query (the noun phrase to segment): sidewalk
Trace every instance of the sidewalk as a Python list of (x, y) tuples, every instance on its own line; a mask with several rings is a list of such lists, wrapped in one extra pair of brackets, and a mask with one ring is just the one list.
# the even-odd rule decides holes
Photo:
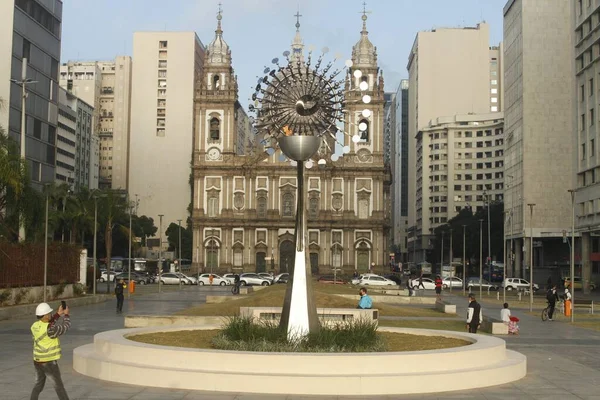
[[(558, 322), (550, 323), (519, 312), (522, 336), (506, 337), (508, 347), (528, 356), (528, 377), (512, 384), (477, 390), (426, 395), (379, 397), (383, 399), (553, 399), (600, 399), (600, 332), (586, 330)], [(302, 399), (294, 396), (244, 395), (147, 388), (106, 382), (92, 379), (76, 373), (72, 370), (72, 352), (75, 347), (93, 342), (93, 334), (103, 331), (123, 328), (123, 316), (115, 314), (114, 300), (71, 310), (72, 314), (72, 328), (62, 339), (63, 357), (60, 362), (63, 379), (71, 399), (124, 400), (172, 400), (176, 399), (199, 400)], [(0, 363), (0, 398), (8, 400), (28, 400), (34, 381), (34, 371), (31, 359), (32, 344), (29, 328), (35, 317), (27, 320), (0, 321), (0, 338), (2, 345)], [(207, 294), (229, 294), (228, 288), (187, 287), (183, 290), (159, 294), (150, 294), (125, 301), (124, 314), (170, 314), (179, 310), (204, 303)], [(450, 302), (456, 303), (459, 318), (466, 314), (466, 301), (445, 295)], [(49, 381), (40, 399), (57, 399)], [(499, 307), (488, 306), (483, 302), (484, 314), (499, 315)], [(327, 400), (333, 397), (320, 397)]]

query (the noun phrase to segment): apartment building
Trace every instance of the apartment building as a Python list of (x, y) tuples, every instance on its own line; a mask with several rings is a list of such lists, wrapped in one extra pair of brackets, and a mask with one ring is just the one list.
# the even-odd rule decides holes
[(449, 117), (441, 117), (431, 121), (429, 127), (422, 129), (417, 135), (416, 225), (419, 232), (430, 232), (426, 236), (430, 241), (434, 236), (434, 229), (446, 223), (464, 208), (470, 208), (474, 213), (484, 207), (486, 201), (503, 201), (504, 146), (503, 113), (479, 114), (457, 115)]
[(577, 253), (581, 252), (581, 264), (577, 266), (576, 275), (583, 277), (585, 291), (589, 289), (588, 282), (600, 280), (600, 238), (597, 234), (600, 229), (600, 156), (597, 144), (600, 137), (599, 125), (600, 73), (600, 61), (597, 57), (600, 53), (600, 1), (596, 0), (573, 1), (574, 40), (575, 78), (575, 98), (574, 102), (575, 114), (573, 125), (575, 187), (577, 191), (575, 195), (576, 231), (581, 237), (581, 247), (576, 246)]
[(131, 113), (131, 124), (129, 182), (129, 193), (139, 195), (139, 213), (152, 217), (156, 221), (163, 215), (163, 228), (179, 219), (186, 221), (192, 196), (190, 184), (190, 179), (194, 132), (194, 101), (198, 79), (201, 75), (205, 49), (200, 40), (194, 32), (135, 32), (133, 40), (133, 69)]
[[(573, 142), (571, 132), (573, 128), (574, 75), (573, 66), (573, 10), (570, 1), (509, 0), (504, 7), (504, 60), (505, 170), (505, 210), (508, 214), (509, 221), (506, 228), (509, 250), (512, 244), (514, 263), (508, 266), (508, 274), (528, 277), (531, 253), (529, 249), (533, 248), (534, 273), (545, 268), (555, 269), (555, 280), (561, 275), (560, 268), (569, 269), (569, 245), (562, 240), (563, 231), (569, 229), (571, 222), (571, 199), (567, 190), (573, 188)], [(579, 135), (588, 135), (587, 108), (581, 129)], [(547, 270), (536, 279), (545, 280), (549, 274)], [(585, 94), (587, 103), (589, 86), (585, 86)]]
[(502, 58), (499, 52), (500, 46), (496, 48), (489, 45), (489, 24), (481, 23), (474, 27), (456, 28), (442, 28), (418, 32), (409, 56), (407, 68), (409, 75), (408, 108), (408, 202), (408, 247), (409, 259), (414, 262), (427, 261), (433, 243), (430, 239), (430, 223), (417, 214), (417, 209), (430, 208), (417, 202), (417, 143), (419, 132), (430, 127), (430, 121), (446, 116), (474, 114), (483, 114), (502, 111), (502, 98), (500, 94), (502, 86)]
[(118, 56), (114, 60), (106, 61), (94, 61), (80, 62), (70, 61), (61, 65), (60, 74), (60, 85), (65, 88), (71, 93), (94, 107), (94, 130), (99, 137), (100, 149), (99, 161), (100, 165), (100, 188), (128, 189), (129, 144), (130, 126), (131, 91), (132, 58), (128, 56)]
[(11, 138), (20, 143), (22, 104), (22, 88), (20, 82), (23, 77), (22, 73), (24, 60), (27, 59), (26, 78), (34, 82), (26, 84), (27, 96), (25, 107), (26, 124), (25, 135), (25, 155), (29, 168), (32, 186), (41, 191), (43, 184), (55, 181), (58, 111), (58, 75), (61, 45), (62, 11), (63, 4), (61, 0), (16, 0), (0, 2), (0, 77), (0, 96), (5, 102), (5, 106), (0, 111), (0, 124)]
[(391, 234), (393, 241), (401, 255), (399, 260), (395, 261), (405, 262), (408, 261), (407, 253), (408, 249), (408, 164), (408, 104), (409, 80), (402, 80), (394, 97), (394, 123), (392, 141), (393, 152), (391, 164), (393, 184), (392, 203), (392, 230)]

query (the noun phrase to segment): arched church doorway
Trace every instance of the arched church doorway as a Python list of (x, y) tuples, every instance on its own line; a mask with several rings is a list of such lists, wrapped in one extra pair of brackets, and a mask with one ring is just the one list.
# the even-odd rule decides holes
[(286, 240), (281, 243), (280, 248), (279, 264), (280, 273), (287, 272), (292, 272), (294, 264), (295, 258), (295, 246), (292, 241)]

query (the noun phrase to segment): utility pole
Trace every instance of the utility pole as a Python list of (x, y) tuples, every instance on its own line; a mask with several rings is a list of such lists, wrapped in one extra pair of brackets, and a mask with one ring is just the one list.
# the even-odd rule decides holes
[[(28, 59), (23, 56), (22, 63), (22, 69), (21, 80), (10, 79), (10, 81), (21, 86), (22, 90), (21, 99), (21, 104), (20, 147), (20, 158), (25, 163), (26, 155), (26, 105), (27, 92), (26, 89), (27, 84), (33, 84), (39, 82), (27, 78), (27, 71)], [(21, 213), (19, 220), (19, 241), (21, 242), (25, 240), (26, 236), (24, 221), (24, 215)]]
[(463, 254), (463, 277), (462, 275), (463, 283), (463, 294), (464, 296), (466, 285), (466, 225), (462, 225), (463, 227)]
[(178, 261), (179, 269), (179, 281), (180, 291), (181, 289), (182, 284), (182, 280), (181, 273), (182, 275), (181, 266), (182, 266), (181, 261), (181, 224), (182, 220), (180, 218), (178, 221), (179, 226), (178, 249), (178, 253), (179, 263)]
[(576, 190), (568, 190), (571, 196), (572, 209), (571, 211), (572, 215), (571, 228), (570, 269), (570, 278), (571, 286), (570, 290), (571, 294), (571, 316), (570, 320), (572, 324), (574, 321), (575, 299), (574, 281), (575, 273), (575, 235), (575, 198)]
[(483, 271), (482, 267), (483, 265), (483, 257), (482, 246), (483, 242), (482, 231), (482, 227), (483, 219), (479, 219), (480, 225), (480, 241), (479, 266), (479, 297), (481, 300), (482, 293), (482, 289)]
[(530, 261), (529, 265), (530, 269), (530, 311), (531, 312), (533, 308), (533, 211), (536, 204), (534, 203), (529, 203), (527, 204), (530, 208), (530, 253), (529, 255)]
[[(132, 246), (132, 214), (134, 207), (134, 205), (130, 203), (128, 198), (129, 212), (129, 239), (128, 260), (128, 285), (131, 285), (131, 266)], [(128, 290), (128, 298), (130, 298), (131, 292), (131, 290)]]
[(97, 224), (97, 197), (94, 193), (94, 232), (93, 255), (93, 295), (96, 295), (96, 283), (97, 263), (97, 233), (98, 229)]
[(164, 215), (163, 214), (159, 214), (159, 250), (158, 271), (158, 284), (159, 293), (161, 293), (162, 287), (161, 288), (162, 282), (161, 284), (162, 272), (162, 219)]
[[(49, 203), (49, 199), (48, 190), (46, 187), (45, 222), (45, 231), (44, 254), (44, 286), (43, 301), (46, 302), (47, 300), (47, 272), (48, 250), (48, 225)], [(95, 276), (94, 278), (94, 286), (95, 284)]]
[(502, 285), (503, 289), (503, 303), (506, 302), (506, 284), (505, 286), (506, 278), (506, 267), (507, 263), (506, 244), (506, 228), (508, 217), (508, 211), (504, 212), (503, 234), (503, 281)]
[(454, 273), (453, 266), (453, 230), (451, 227), (450, 232), (450, 247), (449, 254), (450, 274), (450, 285), (449, 283), (450, 293), (452, 290)]

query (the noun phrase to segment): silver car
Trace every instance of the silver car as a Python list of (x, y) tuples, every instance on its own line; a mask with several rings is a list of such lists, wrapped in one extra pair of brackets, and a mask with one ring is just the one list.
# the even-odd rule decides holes
[(244, 286), (251, 285), (269, 286), (272, 282), (268, 279), (264, 278), (259, 275), (255, 273), (245, 273), (240, 275), (240, 285)]

